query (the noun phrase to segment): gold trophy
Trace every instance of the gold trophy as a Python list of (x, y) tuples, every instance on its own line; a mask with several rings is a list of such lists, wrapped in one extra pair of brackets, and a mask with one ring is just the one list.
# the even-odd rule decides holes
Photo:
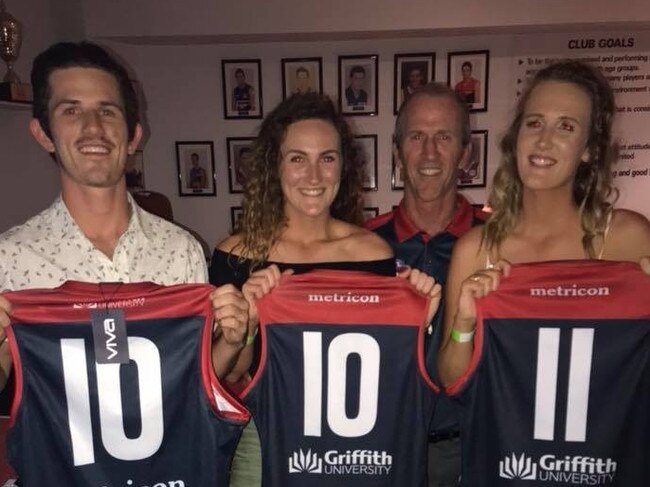
[(13, 69), (13, 65), (18, 57), (20, 48), (22, 43), (22, 33), (21, 24), (11, 15), (6, 10), (4, 0), (0, 0), (0, 57), (4, 60), (7, 65), (7, 71), (0, 85), (0, 100), (20, 102), (31, 102), (32, 97), (30, 84), (22, 83)]

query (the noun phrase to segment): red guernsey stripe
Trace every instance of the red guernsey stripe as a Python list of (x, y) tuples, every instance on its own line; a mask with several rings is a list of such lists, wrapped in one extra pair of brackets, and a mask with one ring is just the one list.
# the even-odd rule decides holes
[(477, 301), (477, 325), (472, 358), (468, 370), (453, 384), (445, 390), (451, 395), (459, 393), (475, 372), (481, 359), (484, 335), (483, 324), (485, 320), (493, 318), (511, 318), (517, 316), (528, 319), (532, 318), (557, 320), (568, 319), (650, 319), (650, 279), (636, 263), (590, 260), (567, 260), (516, 265), (512, 267), (510, 275), (502, 279), (498, 289)]
[[(380, 325), (422, 325), (426, 317), (426, 299), (413, 291), (404, 278), (380, 276), (368, 273), (325, 270), (317, 270), (309, 273), (293, 276), (283, 276), (279, 284), (270, 294), (280, 294), (285, 307), (275, 306), (270, 310), (264, 306), (265, 297), (258, 302), (260, 317), (265, 323), (285, 323), (292, 309), (300, 308), (300, 322), (304, 324), (312, 323), (329, 324), (345, 323), (347, 319), (358, 321), (351, 317), (358, 316), (365, 322)], [(315, 289), (311, 282), (316, 276), (326, 283)], [(398, 315), (389, 311), (399, 309)], [(291, 281), (291, 286), (282, 285)]]

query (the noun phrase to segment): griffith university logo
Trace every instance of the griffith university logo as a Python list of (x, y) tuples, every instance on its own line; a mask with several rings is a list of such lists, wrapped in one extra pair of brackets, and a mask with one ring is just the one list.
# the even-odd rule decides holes
[(611, 485), (614, 481), (618, 463), (610, 458), (598, 458), (580, 455), (559, 457), (552, 454), (542, 455), (537, 462), (524, 453), (518, 456), (514, 453), (505, 456), (503, 460), (499, 461), (499, 476), (506, 479), (533, 480), (540, 482), (552, 482), (554, 486), (558, 483), (576, 485)]
[(305, 452), (300, 449), (291, 454), (288, 459), (289, 473), (307, 473), (329, 475), (354, 475), (377, 476), (389, 475), (392, 468), (393, 457), (385, 451), (360, 449), (343, 451), (329, 450), (320, 454), (309, 449)]
[(537, 464), (533, 463), (531, 458), (522, 453), (518, 459), (513, 452), (512, 453), (511, 456), (507, 456), (499, 462), (499, 476), (503, 478), (510, 479), (535, 480), (537, 475)]
[(322, 459), (314, 452), (313, 454), (310, 448), (305, 455), (301, 448), (298, 452), (294, 452), (292, 456), (289, 459), (289, 473), (322, 473)]

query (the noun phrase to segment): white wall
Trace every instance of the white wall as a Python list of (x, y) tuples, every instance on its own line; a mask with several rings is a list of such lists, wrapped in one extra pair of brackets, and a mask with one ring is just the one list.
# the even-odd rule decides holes
[[(46, 207), (58, 192), (58, 174), (54, 163), (46, 153), (38, 147), (29, 134), (27, 125), (31, 117), (31, 109), (0, 104), (0, 178), (2, 190), (0, 192), (0, 232), (22, 222), (29, 216)], [(20, 56), (16, 65), (16, 71), (23, 82), (29, 82), (31, 63), (36, 54), (54, 42), (68, 39), (77, 40), (83, 38), (81, 3), (77, 0), (70, 0), (63, 2), (56, 0), (5, 0), (6, 9), (23, 24), (24, 38)], [(4, 62), (2, 64), (2, 75), (4, 75)]]
[[(436, 80), (447, 81), (447, 52), (488, 48), (490, 53), (489, 102), (487, 113), (471, 114), (473, 129), (488, 130), (488, 182), (499, 160), (498, 142), (509, 119), (520, 86), (516, 82), (519, 72), (518, 61), (528, 55), (549, 56), (586, 55), (590, 52), (570, 52), (568, 47), (570, 39), (594, 37), (593, 33), (557, 32), (547, 34), (463, 36), (446, 36), (419, 38), (316, 42), (174, 46), (145, 46), (111, 42), (111, 46), (130, 62), (142, 81), (148, 104), (148, 118), (151, 134), (144, 151), (146, 187), (170, 195), (177, 220), (199, 232), (211, 245), (228, 234), (230, 226), (230, 207), (239, 205), (240, 195), (228, 193), (226, 137), (246, 137), (255, 135), (259, 120), (224, 120), (223, 113), (221, 67), (221, 59), (261, 58), (262, 64), (264, 107), (265, 114), (281, 100), (281, 58), (323, 56), (323, 89), (333, 97), (337, 96), (338, 56), (353, 54), (379, 54), (379, 115), (375, 117), (349, 117), (359, 134), (378, 134), (378, 191), (366, 193), (367, 206), (378, 206), (382, 212), (387, 211), (401, 199), (401, 192), (391, 191), (391, 165), (390, 142), (395, 118), (393, 114), (393, 61), (395, 53), (436, 51)], [(217, 183), (217, 197), (178, 197), (175, 141), (210, 140), (214, 142)], [(626, 38), (633, 36), (636, 41), (635, 47), (625, 52), (650, 52), (650, 31), (625, 31), (598, 32), (597, 37)], [(623, 200), (626, 206), (650, 214), (650, 198), (647, 192), (637, 192), (637, 201)], [(481, 203), (485, 201), (485, 188), (464, 190), (472, 202)]]
[[(540, 2), (531, 0), (490, 2), (365, 0), (320, 2), (322, 12), (316, 9), (315, 2), (270, 0), (266, 2), (248, 0), (230, 1), (188, 0), (184, 2), (72, 0), (9, 0), (8, 9), (29, 27), (17, 71), (26, 79), (33, 56), (55, 40), (80, 38), (85, 32), (123, 56), (142, 82), (147, 100), (150, 136), (144, 149), (146, 187), (170, 195), (177, 221), (196, 230), (211, 245), (229, 233), (231, 206), (239, 205), (239, 195), (228, 195), (225, 138), (254, 135), (259, 120), (223, 120), (221, 58), (261, 58), (265, 114), (281, 99), (280, 61), (284, 57), (323, 56), (324, 91), (337, 96), (337, 56), (348, 54), (379, 54), (379, 117), (351, 117), (359, 133), (378, 134), (379, 191), (367, 193), (368, 206), (379, 206), (383, 212), (399, 201), (401, 194), (390, 190), (390, 138), (394, 121), (392, 112), (393, 57), (395, 53), (436, 51), (436, 80), (445, 81), (448, 50), (491, 49), (489, 112), (472, 115), (473, 128), (489, 130), (489, 178), (498, 159), (497, 143), (516, 97), (513, 60), (530, 52), (567, 53), (567, 38), (583, 35), (568, 24), (611, 21), (650, 28), (650, 11), (645, 0), (612, 4), (609, 0)], [(0, 109), (0, 177), (4, 188), (0, 195), (0, 232), (28, 217), (49, 203), (58, 190), (56, 171), (48, 156), (31, 141), (26, 126), (30, 112)], [(178, 197), (175, 140), (210, 140), (214, 141), (218, 197)], [(484, 201), (484, 190), (476, 189), (466, 192), (476, 203)], [(261, 35), (266, 41), (232, 43), (235, 36), (257, 40)], [(512, 26), (531, 25), (526, 34), (513, 33)], [(647, 34), (636, 50), (650, 50)], [(269, 42), (288, 33), (293, 41)], [(618, 25), (612, 35), (631, 33)], [(120, 36), (129, 36), (128, 42), (115, 40)], [(406, 31), (403, 35), (388, 36), (398, 30)], [(175, 45), (156, 45), (164, 40)]]
[(545, 27), (555, 25), (650, 21), (650, 11), (645, 0), (627, 0), (620, 2), (608, 0), (495, 0), (486, 1), (466, 0), (329, 0), (325, 1), (305, 0), (188, 0), (181, 1), (139, 0), (84, 0), (87, 33), (92, 36), (103, 37), (236, 36), (263, 34), (280, 35), (300, 33), (334, 33), (357, 32), (371, 33), (421, 30), (483, 28), (495, 28), (521, 26)]

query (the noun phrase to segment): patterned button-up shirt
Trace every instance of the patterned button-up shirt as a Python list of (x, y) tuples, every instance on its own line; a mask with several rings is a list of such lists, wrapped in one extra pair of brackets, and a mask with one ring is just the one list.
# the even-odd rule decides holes
[(61, 197), (57, 198), (51, 206), (21, 225), (11, 229), (0, 236), (0, 291), (55, 287), (68, 280), (91, 282), (132, 282), (149, 281), (164, 285), (207, 282), (207, 270), (204, 255), (198, 242), (184, 230), (163, 219), (142, 210), (129, 195), (129, 203), (132, 210), (128, 228), (118, 241), (112, 259), (96, 248), (86, 237), (71, 216)]

